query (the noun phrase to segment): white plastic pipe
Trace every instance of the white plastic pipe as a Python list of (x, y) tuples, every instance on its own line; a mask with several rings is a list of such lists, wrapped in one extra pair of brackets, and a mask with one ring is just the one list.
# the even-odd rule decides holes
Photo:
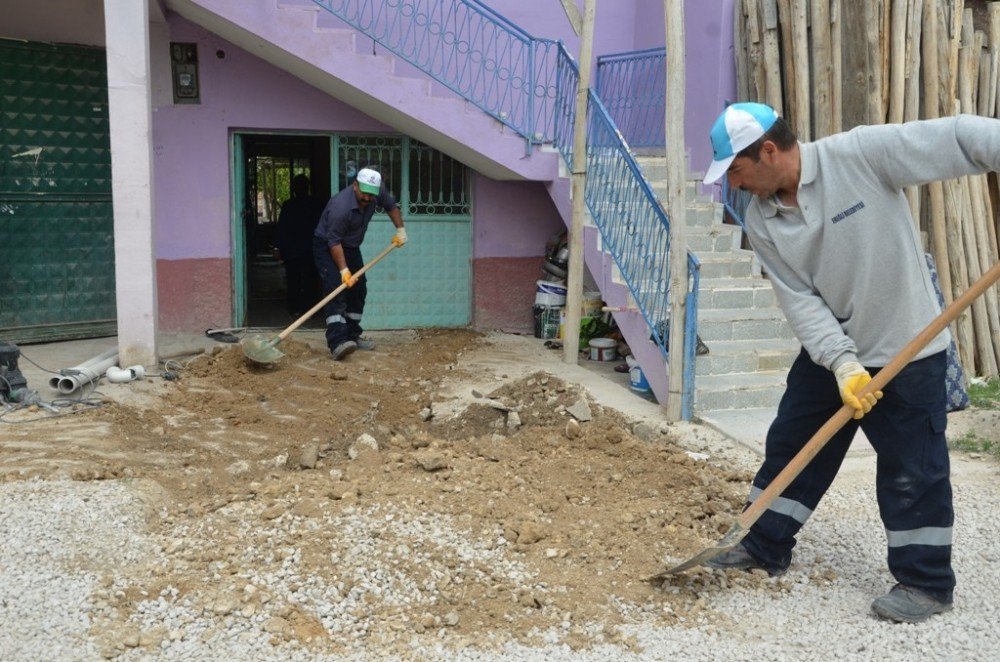
[(139, 365), (135, 365), (124, 369), (116, 366), (111, 366), (106, 370), (105, 375), (110, 382), (115, 383), (126, 383), (145, 376), (145, 370), (143, 366)]
[(84, 385), (100, 378), (108, 368), (115, 366), (118, 362), (118, 355), (116, 351), (115, 355), (104, 360), (79, 369), (77, 374), (61, 376), (59, 379), (57, 388), (62, 393), (69, 394), (75, 391)]
[[(114, 357), (116, 364), (118, 352), (117, 348), (112, 348), (78, 365), (66, 370), (66, 372), (75, 371), (80, 371), (93, 365)], [(49, 379), (49, 386), (53, 389), (59, 388), (59, 382), (63, 379), (64, 375), (60, 374), (54, 376)]]

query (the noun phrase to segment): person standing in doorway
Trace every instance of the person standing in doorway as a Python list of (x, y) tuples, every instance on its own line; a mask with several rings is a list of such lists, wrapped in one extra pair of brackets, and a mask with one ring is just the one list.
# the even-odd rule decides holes
[(325, 306), (327, 343), (334, 360), (342, 360), (357, 349), (374, 350), (374, 342), (361, 338), (362, 330), (361, 323), (367, 291), (365, 274), (360, 277), (352, 275), (364, 265), (361, 248), (369, 224), (377, 208), (385, 210), (396, 229), (392, 242), (399, 248), (408, 240), (398, 203), (384, 185), (380, 172), (370, 168), (362, 168), (352, 183), (330, 199), (323, 211), (313, 237), (313, 256), (325, 291), (329, 292), (344, 283), (349, 287)]
[(298, 318), (312, 307), (319, 299), (319, 277), (312, 254), (312, 238), (324, 206), (323, 199), (310, 195), (310, 180), (305, 174), (297, 174), (291, 180), (291, 197), (282, 204), (278, 220), (276, 244), (279, 258), (283, 261), (286, 277), (286, 302), (288, 314), (293, 318)]

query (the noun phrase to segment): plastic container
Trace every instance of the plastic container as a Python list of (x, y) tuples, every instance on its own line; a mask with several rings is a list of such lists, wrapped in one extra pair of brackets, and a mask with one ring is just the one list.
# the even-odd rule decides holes
[(602, 300), (600, 291), (584, 291), (582, 299), (582, 308), (581, 313), (583, 317), (589, 317), (601, 315)]
[(566, 304), (566, 287), (565, 283), (561, 283), (548, 281), (537, 281), (535, 305), (553, 307), (560, 307)]
[(589, 341), (590, 353), (591, 360), (598, 361), (613, 361), (616, 357), (617, 341), (609, 338), (594, 338)]
[(648, 393), (651, 389), (647, 379), (646, 379), (642, 370), (638, 363), (632, 356), (626, 358), (629, 369), (630, 388), (635, 391), (641, 393)]
[(561, 308), (552, 306), (536, 305), (533, 307), (534, 329), (534, 337), (542, 339), (553, 339), (557, 337), (559, 330), (559, 324)]

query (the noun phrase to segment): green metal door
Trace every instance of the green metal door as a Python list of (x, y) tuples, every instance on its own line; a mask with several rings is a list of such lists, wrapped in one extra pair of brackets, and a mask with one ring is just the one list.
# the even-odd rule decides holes
[[(390, 191), (398, 197), (408, 235), (408, 243), (388, 256), (367, 274), (368, 290), (362, 326), (367, 329), (435, 327), (461, 327), (469, 324), (471, 313), (471, 177), (468, 168), (434, 149), (406, 136), (340, 136), (335, 136), (336, 148), (333, 152), (334, 190), (339, 191), (350, 183), (358, 169), (368, 166), (379, 169)], [(379, 212), (372, 219), (362, 249), (365, 258), (370, 259), (390, 243), (394, 229), (386, 214)]]
[(0, 338), (11, 343), (113, 335), (116, 327), (111, 177), (105, 52), (100, 49), (0, 40)]

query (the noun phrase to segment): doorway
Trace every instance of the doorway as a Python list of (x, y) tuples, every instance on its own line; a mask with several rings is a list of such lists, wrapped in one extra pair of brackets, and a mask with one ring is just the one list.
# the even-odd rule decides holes
[[(292, 197), (292, 178), (304, 174), (309, 180), (311, 195), (325, 201), (330, 198), (330, 137), (324, 136), (243, 133), (236, 136), (241, 146), (243, 164), (242, 173), (243, 202), (242, 209), (243, 251), (242, 260), (245, 270), (243, 293), (243, 325), (253, 327), (285, 328), (295, 319), (289, 312), (285, 266), (278, 252), (278, 220), (282, 204)], [(321, 324), (322, 320), (312, 320), (306, 324)], [(315, 292), (321, 291), (317, 282)]]

